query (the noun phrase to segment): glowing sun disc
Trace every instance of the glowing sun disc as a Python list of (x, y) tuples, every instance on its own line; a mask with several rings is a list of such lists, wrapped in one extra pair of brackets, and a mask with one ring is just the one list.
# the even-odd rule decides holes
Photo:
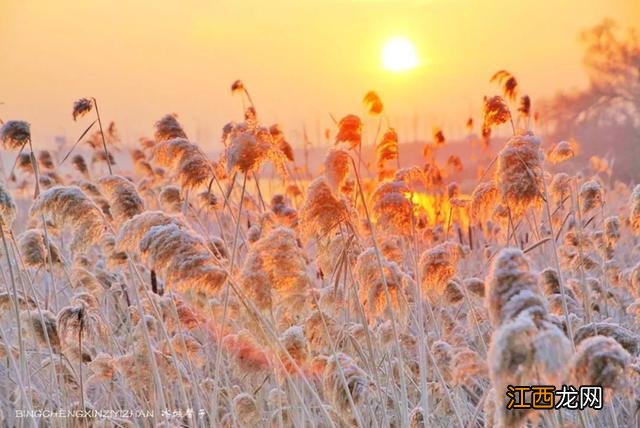
[(400, 72), (409, 70), (415, 68), (418, 64), (418, 57), (416, 49), (412, 42), (405, 38), (399, 37), (394, 37), (386, 42), (382, 51), (382, 57), (383, 67), (387, 70), (394, 72)]

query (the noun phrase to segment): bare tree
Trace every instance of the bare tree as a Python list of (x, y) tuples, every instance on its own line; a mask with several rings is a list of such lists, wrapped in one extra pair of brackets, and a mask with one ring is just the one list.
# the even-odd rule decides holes
[(640, 40), (634, 29), (624, 31), (608, 18), (598, 25), (582, 33), (580, 37), (585, 47), (584, 64), (589, 80), (589, 86), (584, 90), (559, 94), (545, 104), (541, 113), (546, 125), (550, 127), (551, 134), (558, 138), (576, 137), (583, 142), (584, 155), (605, 154), (616, 158), (617, 174), (621, 179), (640, 178), (640, 173), (631, 163), (640, 156)]

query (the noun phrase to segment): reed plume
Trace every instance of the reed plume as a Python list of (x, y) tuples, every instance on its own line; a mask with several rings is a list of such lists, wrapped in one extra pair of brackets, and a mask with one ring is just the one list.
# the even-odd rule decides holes
[[(163, 186), (158, 196), (159, 198), (160, 205), (165, 212), (172, 214), (177, 214), (181, 212), (183, 204), (183, 201), (179, 187), (171, 185)], [(206, 191), (202, 193), (206, 193)]]
[(23, 121), (11, 120), (4, 123), (0, 128), (0, 139), (3, 143), (4, 148), (8, 150), (14, 150), (19, 149), (29, 142), (31, 137), (30, 130), (30, 123)]
[(196, 236), (190, 231), (173, 223), (162, 225), (151, 226), (139, 242), (139, 248), (143, 257), (154, 271), (164, 273), (166, 283), (180, 291), (197, 291), (205, 293), (216, 293), (223, 284), (226, 278), (226, 272), (219, 267), (217, 261), (207, 248), (203, 240)]
[(271, 161), (281, 175), (286, 176), (285, 162), (286, 158), (285, 154), (280, 150), (280, 146), (275, 142), (269, 129), (245, 124), (230, 124), (228, 129), (224, 129), (223, 136), (226, 148), (225, 153), (228, 172), (237, 171), (241, 172), (245, 174), (257, 172), (265, 161)]
[(237, 418), (236, 421), (239, 426), (251, 426), (260, 423), (260, 416), (255, 399), (249, 393), (242, 393), (235, 396), (232, 403), (234, 408), (234, 412)]
[(61, 228), (65, 227), (71, 230), (73, 234), (73, 239), (71, 243), (71, 251), (82, 251), (99, 242), (105, 230), (104, 218), (100, 209), (80, 188), (73, 186), (55, 186), (39, 194), (29, 211), (30, 217), (43, 216), (50, 218), (55, 226)]
[(167, 114), (154, 124), (156, 129), (154, 136), (155, 140), (159, 143), (168, 141), (174, 139), (186, 139), (187, 137), (175, 114)]
[(336, 145), (338, 143), (344, 142), (348, 144), (351, 149), (356, 148), (360, 146), (362, 141), (362, 124), (361, 120), (357, 115), (349, 114), (341, 119), (338, 123), (338, 132), (335, 138)]
[[(567, 370), (566, 366), (571, 350), (571, 344), (565, 335), (551, 320), (546, 308), (546, 302), (543, 296), (539, 294), (536, 277), (530, 270), (528, 260), (520, 249), (504, 248), (496, 256), (487, 278), (487, 305), (490, 321), (496, 330), (492, 336), (488, 358), (491, 378), (496, 391), (506, 391), (507, 385), (544, 384), (556, 384), (564, 379)], [(506, 410), (506, 397), (503, 398), (505, 407), (497, 407), (497, 418), (508, 426), (519, 424), (528, 417), (529, 409)]]
[(604, 221), (604, 233), (607, 240), (607, 245), (614, 245), (621, 237), (621, 224), (619, 216), (609, 216)]
[(246, 330), (240, 330), (238, 333), (230, 334), (224, 337), (222, 343), (223, 349), (232, 357), (234, 362), (239, 366), (243, 373), (252, 373), (261, 372), (267, 370), (271, 365), (270, 355), (258, 344), (253, 336)]
[(488, 289), (487, 298), (487, 304), (489, 312), (489, 317), (493, 326), (497, 327), (506, 321), (516, 318), (519, 313), (523, 311), (542, 314), (546, 312), (544, 299), (537, 292), (537, 278), (530, 270), (529, 261), (519, 249), (505, 248), (497, 254), (486, 281)]
[(594, 322), (580, 326), (574, 333), (574, 342), (578, 344), (591, 337), (598, 336), (610, 337), (620, 344), (624, 349), (632, 355), (637, 355), (640, 350), (640, 337), (630, 330), (617, 324), (606, 322)]
[(294, 152), (292, 147), (288, 141), (285, 138), (284, 134), (279, 125), (275, 124), (270, 127), (269, 130), (273, 143), (278, 149), (289, 161), (294, 162)]
[(79, 154), (75, 154), (72, 158), (71, 162), (75, 169), (79, 172), (86, 178), (88, 178), (89, 174), (88, 168), (85, 160), (83, 156)]
[(307, 190), (307, 196), (303, 206), (300, 212), (300, 217), (302, 229), (308, 237), (314, 236), (318, 237), (327, 235), (341, 223), (345, 223), (349, 220), (350, 210), (349, 202), (342, 198), (338, 199), (333, 193), (329, 185), (324, 177), (317, 177), (309, 186)]
[(116, 360), (112, 355), (105, 353), (98, 353), (88, 365), (92, 373), (87, 380), (87, 384), (106, 382), (114, 381), (117, 370), (115, 364)]
[(368, 111), (369, 115), (378, 115), (382, 113), (384, 108), (382, 101), (378, 94), (374, 91), (368, 91), (363, 98), (363, 102)]
[(202, 192), (198, 194), (198, 200), (200, 208), (208, 212), (213, 212), (217, 210), (220, 206), (218, 198), (213, 192), (207, 190)]
[(306, 273), (304, 253), (298, 245), (297, 240), (293, 231), (284, 227), (277, 227), (253, 244), (245, 260), (241, 273), (241, 282), (247, 289), (248, 294), (254, 298), (258, 306), (271, 308), (282, 307), (283, 312), (281, 316), (286, 324), (289, 317), (295, 317), (301, 315), (294, 312), (303, 310), (307, 292), (310, 284), (310, 279)]
[(491, 77), (490, 82), (495, 82), (502, 86), (504, 96), (513, 101), (517, 98), (517, 92), (518, 84), (516, 78), (509, 72), (505, 70), (500, 70)]
[(326, 183), (327, 182), (336, 196), (339, 196), (339, 190), (344, 184), (350, 169), (351, 160), (346, 150), (340, 149), (332, 148), (327, 155), (324, 162)]
[(382, 180), (391, 174), (391, 171), (387, 172), (385, 168), (385, 162), (393, 160), (397, 160), (399, 155), (398, 140), (398, 136), (396, 130), (393, 128), (388, 128), (383, 135), (381, 140), (377, 143), (375, 151), (376, 155), (376, 163), (378, 171), (378, 179)]
[(579, 195), (580, 208), (584, 214), (588, 213), (592, 210), (596, 208), (602, 207), (604, 203), (602, 186), (597, 181), (591, 180), (582, 184), (580, 188)]
[(502, 200), (511, 211), (514, 217), (519, 218), (530, 205), (537, 205), (542, 201), (541, 194), (543, 177), (541, 163), (540, 139), (535, 136), (529, 131), (523, 131), (508, 141), (505, 146), (498, 154), (496, 177), (497, 186), (502, 196)]
[(275, 214), (275, 218), (278, 223), (284, 226), (295, 230), (298, 225), (298, 211), (288, 205), (289, 201), (285, 199), (284, 195), (276, 194), (272, 199), (270, 203), (270, 207), (271, 211)]
[[(306, 361), (309, 357), (309, 352), (307, 339), (306, 339), (304, 330), (301, 326), (295, 325), (285, 330), (280, 336), (279, 340), (283, 347), (299, 367), (303, 366)], [(286, 368), (291, 364), (287, 356), (282, 356), (281, 358)], [(289, 371), (293, 372), (295, 368), (291, 367)]]
[(38, 161), (41, 167), (46, 170), (47, 169), (51, 170), (55, 169), (55, 165), (52, 156), (50, 152), (46, 150), (45, 150), (38, 152)]
[(441, 146), (445, 144), (446, 143), (446, 139), (444, 135), (444, 133), (442, 129), (438, 127), (434, 127), (432, 130), (432, 137), (435, 145), (437, 146)]
[(421, 274), (421, 287), (423, 294), (429, 296), (433, 299), (439, 298), (444, 292), (447, 284), (454, 276), (456, 272), (457, 262), (464, 256), (464, 249), (458, 244), (450, 241), (446, 241), (432, 248), (425, 251), (421, 256), (419, 262), (419, 266)]
[(528, 119), (531, 113), (531, 100), (529, 96), (528, 95), (524, 95), (520, 98), (520, 102), (518, 108), (518, 112), (524, 117)]
[(499, 191), (495, 183), (493, 181), (489, 182), (482, 182), (476, 186), (471, 195), (471, 202), (470, 211), (472, 216), (477, 223), (483, 223), (483, 221), (489, 218), (499, 198)]
[(58, 248), (51, 240), (47, 240), (44, 233), (41, 229), (28, 229), (19, 235), (17, 240), (20, 253), (26, 266), (35, 268), (46, 267), (49, 260), (55, 265), (64, 262)]
[(34, 172), (32, 161), (30, 153), (21, 153), (16, 160), (16, 169), (26, 174), (33, 174)]
[(57, 316), (57, 329), (60, 341), (62, 351), (68, 358), (88, 362), (97, 354), (96, 346), (106, 340), (107, 334), (107, 329), (99, 314), (95, 312), (95, 309), (88, 306), (86, 302), (80, 300), (75, 303), (61, 309)]
[[(382, 278), (379, 264), (374, 248), (369, 248), (358, 255), (355, 267), (355, 276), (359, 284), (358, 292), (359, 298), (369, 317), (372, 323), (379, 317), (383, 317), (389, 311), (394, 311), (394, 313), (403, 314), (406, 312), (405, 295), (405, 285), (410, 281), (407, 277), (396, 263), (387, 261), (385, 258), (381, 260), (384, 279)], [(386, 290), (388, 290), (390, 302), (388, 306)]]
[(571, 376), (573, 381), (579, 385), (598, 385), (608, 389), (616, 390), (624, 384), (626, 380), (624, 373), (631, 359), (629, 353), (613, 338), (597, 335), (585, 339), (579, 344), (574, 357), (571, 363)]
[[(197, 146), (189, 142), (182, 132), (180, 137), (164, 139), (167, 134), (161, 128), (157, 128), (157, 133), (161, 134), (153, 150), (153, 160), (161, 166), (170, 168), (177, 179), (180, 186), (186, 189), (191, 189), (203, 187), (209, 184), (214, 175), (212, 164)], [(174, 117), (175, 124), (179, 125)]]
[(108, 199), (110, 206), (110, 211), (118, 225), (121, 224), (136, 215), (144, 211), (144, 202), (138, 193), (134, 184), (130, 181), (120, 176), (114, 175), (101, 178), (98, 183), (102, 191)]
[(511, 112), (501, 96), (494, 96), (490, 98), (484, 97), (483, 114), (483, 120), (482, 133), (485, 138), (488, 138), (491, 132), (493, 126), (499, 125), (511, 120)]
[(93, 104), (91, 99), (87, 98), (81, 98), (74, 102), (72, 114), (74, 121), (90, 112), (93, 108)]
[(123, 223), (116, 237), (116, 251), (137, 251), (140, 242), (150, 229), (155, 226), (161, 226), (171, 224), (175, 224), (180, 227), (186, 227), (186, 225), (180, 218), (169, 216), (160, 211), (144, 211)]
[(554, 200), (558, 205), (562, 203), (569, 195), (571, 191), (571, 177), (565, 173), (559, 173), (554, 175), (549, 187), (549, 190)]
[(463, 286), (470, 292), (474, 295), (481, 298), (485, 297), (485, 281), (479, 278), (475, 277), (466, 278), (463, 282)]
[(566, 161), (573, 158), (579, 154), (579, 145), (576, 140), (572, 139), (568, 141), (561, 141), (555, 144), (552, 148), (547, 155), (547, 159), (550, 163), (554, 164), (558, 164)]
[[(348, 354), (338, 353), (326, 359), (326, 363), (323, 373), (323, 384), (329, 400), (342, 412), (347, 414), (351, 414), (350, 397), (353, 403), (357, 406), (364, 402), (369, 391), (369, 381), (365, 373)], [(340, 372), (344, 375), (345, 383), (342, 379)]]
[(46, 310), (25, 310), (20, 313), (20, 317), (22, 322), (22, 326), (27, 334), (32, 337), (37, 345), (45, 349), (50, 346), (54, 352), (59, 352), (60, 348), (60, 342), (58, 334), (56, 315), (50, 311)]
[(412, 204), (408, 197), (411, 193), (410, 189), (402, 181), (395, 181), (382, 183), (378, 186), (371, 197), (371, 201), (373, 220), (379, 225), (380, 229), (387, 233), (408, 236), (412, 235), (413, 209)]

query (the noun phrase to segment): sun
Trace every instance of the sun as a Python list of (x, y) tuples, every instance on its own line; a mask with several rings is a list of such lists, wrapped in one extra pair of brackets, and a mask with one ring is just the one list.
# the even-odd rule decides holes
[(382, 60), (384, 69), (394, 72), (401, 72), (410, 70), (414, 68), (418, 65), (418, 57), (416, 49), (413, 43), (408, 39), (401, 37), (395, 37), (388, 40), (385, 44), (382, 51)]

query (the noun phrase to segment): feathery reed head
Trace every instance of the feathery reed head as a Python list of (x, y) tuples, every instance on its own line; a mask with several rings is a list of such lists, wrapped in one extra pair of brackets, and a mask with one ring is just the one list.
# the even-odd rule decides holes
[(371, 197), (371, 201), (373, 220), (379, 225), (380, 229), (388, 233), (408, 236), (411, 235), (413, 218), (413, 212), (412, 204), (407, 195), (410, 195), (410, 189), (401, 181), (381, 183), (376, 189)]
[(30, 125), (28, 122), (15, 120), (11, 120), (4, 123), (0, 128), (0, 139), (3, 143), (4, 149), (11, 150), (19, 149), (27, 143), (31, 139), (30, 129)]
[(529, 131), (525, 131), (510, 139), (498, 155), (496, 178), (497, 186), (502, 196), (502, 200), (511, 211), (514, 217), (519, 218), (531, 204), (536, 205), (540, 203), (543, 176), (541, 162), (540, 140)]
[(516, 99), (517, 95), (517, 90), (518, 84), (516, 78), (509, 72), (505, 70), (500, 70), (491, 77), (490, 82), (495, 82), (502, 86), (504, 95), (512, 101)]
[(20, 318), (26, 331), (35, 341), (38, 346), (45, 348), (51, 347), (54, 351), (59, 350), (60, 342), (58, 335), (56, 315), (47, 310), (25, 310), (20, 313)]
[[(402, 314), (406, 311), (406, 306), (404, 302), (405, 296), (405, 285), (407, 281), (404, 274), (396, 263), (381, 259), (379, 265), (377, 256), (374, 248), (369, 248), (358, 255), (355, 267), (355, 276), (359, 283), (359, 298), (372, 322), (379, 317), (384, 316), (389, 309), (395, 313)], [(389, 296), (389, 301), (387, 301), (387, 289)]]
[(74, 121), (90, 112), (93, 107), (93, 101), (88, 98), (82, 98), (75, 101), (73, 106), (73, 110), (72, 114)]
[(572, 368), (571, 370), (572, 378), (576, 384), (585, 385), (600, 385), (605, 388), (615, 389), (621, 386), (625, 381), (624, 376), (624, 372), (630, 360), (630, 354), (613, 338), (597, 335), (583, 340), (577, 347), (576, 354), (572, 362)]
[(490, 133), (490, 131), (493, 126), (503, 124), (511, 119), (511, 112), (501, 96), (494, 96), (489, 98), (485, 97), (483, 109), (484, 118), (483, 125), (483, 136), (485, 133)]
[(381, 140), (376, 146), (376, 161), (378, 169), (379, 179), (381, 180), (386, 178), (385, 162), (399, 158), (398, 157), (398, 136), (396, 130), (393, 128), (388, 128), (384, 133)]
[(588, 338), (596, 336), (604, 336), (612, 338), (624, 348), (628, 352), (633, 355), (637, 355), (640, 350), (640, 337), (630, 330), (618, 324), (606, 322), (593, 322), (580, 326), (574, 333), (574, 341), (577, 345)]
[(335, 139), (335, 143), (346, 142), (350, 148), (355, 148), (361, 145), (362, 137), (362, 124), (361, 120), (357, 115), (349, 114), (341, 119), (338, 124), (338, 132)]
[[(323, 384), (328, 397), (338, 408), (342, 412), (349, 414), (351, 411), (349, 396), (353, 402), (357, 405), (364, 401), (369, 390), (369, 382), (365, 373), (356, 363), (351, 357), (343, 353), (337, 353), (327, 359), (323, 374)], [(346, 384), (342, 380), (341, 372), (343, 374)]]
[(579, 154), (579, 145), (577, 141), (572, 139), (568, 141), (561, 141), (555, 144), (549, 152), (547, 156), (548, 161), (553, 164), (558, 164), (570, 159), (574, 157)]
[(457, 262), (464, 256), (464, 250), (460, 245), (451, 241), (447, 241), (425, 251), (421, 256), (419, 262), (419, 266), (422, 280), (421, 287), (424, 293), (434, 299), (436, 299), (444, 293), (447, 283), (452, 279), (455, 274), (457, 266)]
[(29, 229), (18, 235), (18, 245), (21, 255), (26, 266), (39, 268), (44, 267), (50, 260), (52, 264), (58, 264), (62, 263), (62, 258), (56, 245), (51, 241), (46, 239), (44, 232), (39, 229)]
[(182, 209), (183, 201), (179, 187), (171, 185), (162, 187), (159, 195), (159, 199), (160, 205), (165, 212), (172, 214), (176, 214), (180, 213)]
[(307, 197), (302, 208), (300, 213), (301, 225), (304, 231), (307, 236), (325, 236), (338, 226), (342, 222), (348, 221), (350, 210), (348, 206), (348, 202), (342, 198), (338, 199), (334, 194), (324, 177), (317, 177), (309, 186), (307, 190)]
[(489, 311), (489, 317), (493, 326), (498, 326), (507, 320), (515, 318), (519, 313), (524, 311), (535, 313), (545, 314), (546, 310), (544, 301), (537, 291), (537, 279), (530, 269), (528, 260), (521, 250), (513, 248), (503, 248), (495, 257), (486, 281), (488, 287), (487, 296), (487, 307)]
[(46, 170), (51, 170), (55, 169), (55, 165), (53, 159), (53, 158), (50, 152), (46, 150), (43, 150), (38, 153), (38, 161), (41, 167), (42, 168)]
[(214, 176), (213, 165), (202, 152), (197, 145), (191, 143), (186, 139), (182, 137), (176, 137), (176, 138), (164, 140), (155, 145), (153, 151), (153, 160), (161, 166), (171, 168), (182, 187), (189, 189), (198, 188), (207, 185)]
[(370, 115), (378, 115), (382, 113), (383, 109), (383, 104), (381, 99), (375, 91), (370, 91), (363, 97), (363, 102), (367, 109)]
[(158, 143), (166, 141), (177, 138), (182, 138), (186, 139), (187, 137), (182, 127), (177, 119), (177, 115), (173, 114), (167, 114), (154, 124), (156, 129), (154, 136), (155, 139)]
[(294, 162), (294, 154), (293, 149), (289, 142), (285, 138), (284, 134), (279, 125), (275, 124), (269, 128), (269, 132), (271, 136), (273, 143), (277, 148), (289, 161)]
[(444, 145), (446, 143), (446, 139), (445, 137), (442, 129), (438, 127), (434, 127), (432, 130), (432, 137), (435, 145), (438, 146)]
[(601, 184), (593, 179), (582, 184), (579, 192), (579, 196), (580, 208), (583, 213), (587, 213), (596, 208), (602, 207), (604, 203), (603, 194), (603, 190)]
[(100, 209), (81, 189), (75, 186), (55, 186), (39, 194), (28, 212), (31, 218), (42, 215), (51, 219), (54, 225), (61, 228), (66, 226), (73, 231), (73, 239), (70, 246), (73, 251), (82, 251), (99, 242), (105, 230), (104, 218)]
[(341, 188), (345, 181), (350, 168), (351, 160), (346, 150), (336, 148), (332, 148), (327, 155), (324, 162), (326, 182), (330, 185), (335, 195), (338, 195), (338, 190)]
[(531, 110), (531, 100), (529, 96), (527, 95), (523, 95), (520, 99), (519, 107), (518, 108), (518, 112), (523, 116), (527, 118), (530, 116)]
[(178, 218), (169, 216), (160, 211), (144, 211), (123, 223), (116, 237), (116, 245), (115, 249), (118, 251), (136, 251), (141, 240), (146, 233), (154, 226), (159, 226), (173, 223), (182, 227), (186, 227), (183, 221)]
[(144, 202), (138, 193), (134, 184), (130, 181), (120, 176), (115, 175), (112, 175), (101, 178), (98, 183), (102, 191), (108, 199), (110, 204), (110, 211), (117, 223), (122, 223), (136, 215), (144, 211)]
[(83, 156), (79, 154), (77, 154), (72, 157), (71, 161), (74, 168), (84, 176), (88, 176), (88, 168), (85, 160)]
[(187, 291), (191, 290), (206, 293), (215, 293), (223, 284), (226, 278), (226, 272), (219, 267), (214, 255), (210, 253), (203, 241), (185, 228), (172, 222), (166, 224), (151, 226), (139, 242), (139, 248), (143, 258), (147, 260), (152, 269), (158, 272), (163, 272), (165, 276), (165, 282), (180, 291)]
[(227, 160), (227, 172), (238, 171), (246, 174), (258, 171), (264, 161), (271, 160), (281, 173), (284, 174), (284, 155), (274, 143), (271, 134), (267, 128), (248, 128), (243, 126), (239, 126), (230, 131), (229, 138), (230, 141), (225, 152), (225, 156)]
[(471, 195), (471, 202), (470, 211), (472, 216), (478, 223), (489, 218), (499, 198), (499, 190), (493, 181), (490, 182), (482, 182), (476, 186)]
[(549, 187), (551, 195), (555, 201), (559, 204), (566, 198), (567, 198), (571, 191), (571, 177), (565, 173), (559, 173), (554, 175)]
[[(291, 312), (300, 311), (310, 284), (310, 280), (306, 272), (304, 255), (292, 230), (284, 227), (277, 227), (253, 244), (245, 260), (241, 274), (243, 284), (249, 285), (248, 292), (252, 295), (258, 297), (257, 303), (264, 302), (275, 306), (285, 303), (284, 307), (288, 308), (289, 315), (296, 315)], [(251, 282), (247, 278), (252, 278)]]

